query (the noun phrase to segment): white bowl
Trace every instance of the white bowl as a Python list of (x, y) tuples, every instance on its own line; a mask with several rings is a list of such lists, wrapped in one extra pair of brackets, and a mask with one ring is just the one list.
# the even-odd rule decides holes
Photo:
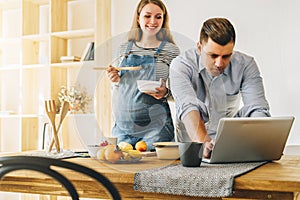
[(161, 82), (159, 81), (142, 80), (137, 80), (137, 85), (138, 89), (142, 92), (156, 92), (158, 91), (154, 88), (160, 87), (161, 86)]
[(87, 149), (89, 154), (91, 158), (96, 158), (97, 157), (97, 153), (101, 148), (105, 148), (103, 146), (97, 145), (87, 145)]
[(179, 159), (180, 155), (179, 154), (179, 146), (177, 142), (157, 142), (152, 144), (154, 144), (158, 159), (172, 159), (174, 160)]

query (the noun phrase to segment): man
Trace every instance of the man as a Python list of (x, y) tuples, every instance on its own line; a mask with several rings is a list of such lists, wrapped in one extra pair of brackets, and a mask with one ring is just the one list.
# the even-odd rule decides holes
[[(257, 65), (253, 58), (240, 52), (234, 51), (235, 39), (235, 31), (233, 26), (230, 21), (224, 18), (211, 18), (204, 22), (200, 32), (200, 40), (197, 44), (197, 48), (189, 50), (183, 53), (172, 61), (170, 69), (170, 81), (172, 93), (175, 101), (177, 118), (178, 141), (192, 141), (205, 142), (204, 156), (209, 157), (214, 144), (214, 139), (219, 120), (224, 117), (266, 117), (270, 116), (268, 103), (265, 97), (264, 89), (262, 79)], [(240, 104), (240, 99), (242, 99), (243, 105)]]

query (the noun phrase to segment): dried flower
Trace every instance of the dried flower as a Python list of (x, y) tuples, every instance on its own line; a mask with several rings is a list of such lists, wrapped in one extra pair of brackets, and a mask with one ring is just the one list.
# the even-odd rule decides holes
[(87, 94), (86, 88), (81, 88), (79, 84), (77, 87), (73, 86), (69, 89), (65, 86), (62, 86), (60, 91), (58, 94), (58, 99), (60, 103), (61, 106), (64, 101), (68, 101), (70, 104), (71, 110), (76, 113), (87, 113), (92, 112), (89, 110), (89, 106), (93, 101), (93, 97), (88, 95)]

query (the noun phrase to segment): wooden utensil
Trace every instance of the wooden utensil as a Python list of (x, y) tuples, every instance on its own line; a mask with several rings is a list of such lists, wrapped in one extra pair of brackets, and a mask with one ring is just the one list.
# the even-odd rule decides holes
[[(55, 100), (46, 100), (45, 103), (45, 110), (48, 117), (52, 126), (53, 134), (54, 139), (57, 151), (58, 152), (60, 152), (60, 146), (58, 136), (56, 129), (55, 123), (56, 113), (56, 109)], [(49, 153), (52, 149), (52, 146), (51, 149), (49, 147), (48, 151)]]
[(59, 131), (59, 130), (61, 126), (63, 121), (69, 110), (70, 106), (69, 102), (65, 101), (64, 101), (61, 109), (60, 118), (59, 124), (57, 130), (58, 133)]
[[(60, 120), (56, 131), (57, 133), (58, 134), (63, 121), (69, 110), (69, 102), (65, 101), (64, 101), (62, 106), (61, 109), (60, 116)], [(50, 152), (53, 146), (55, 141), (54, 136), (51, 140), (51, 142), (49, 146)]]
[[(131, 67), (115, 67), (115, 69), (119, 70), (117, 71), (126, 70), (139, 70), (143, 68), (140, 66), (133, 66)], [(109, 68), (107, 67), (95, 67), (92, 69), (97, 70), (106, 70)]]

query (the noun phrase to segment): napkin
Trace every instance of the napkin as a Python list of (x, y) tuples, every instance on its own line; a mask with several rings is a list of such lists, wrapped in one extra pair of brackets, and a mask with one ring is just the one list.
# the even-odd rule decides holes
[(234, 177), (238, 176), (254, 169), (266, 163), (267, 162), (251, 162), (249, 163), (241, 163), (219, 164), (210, 164), (202, 163), (200, 167), (183, 167), (181, 163), (153, 169), (142, 171), (135, 174), (134, 183), (134, 189), (138, 191), (183, 195), (205, 197), (223, 197), (232, 196)]

